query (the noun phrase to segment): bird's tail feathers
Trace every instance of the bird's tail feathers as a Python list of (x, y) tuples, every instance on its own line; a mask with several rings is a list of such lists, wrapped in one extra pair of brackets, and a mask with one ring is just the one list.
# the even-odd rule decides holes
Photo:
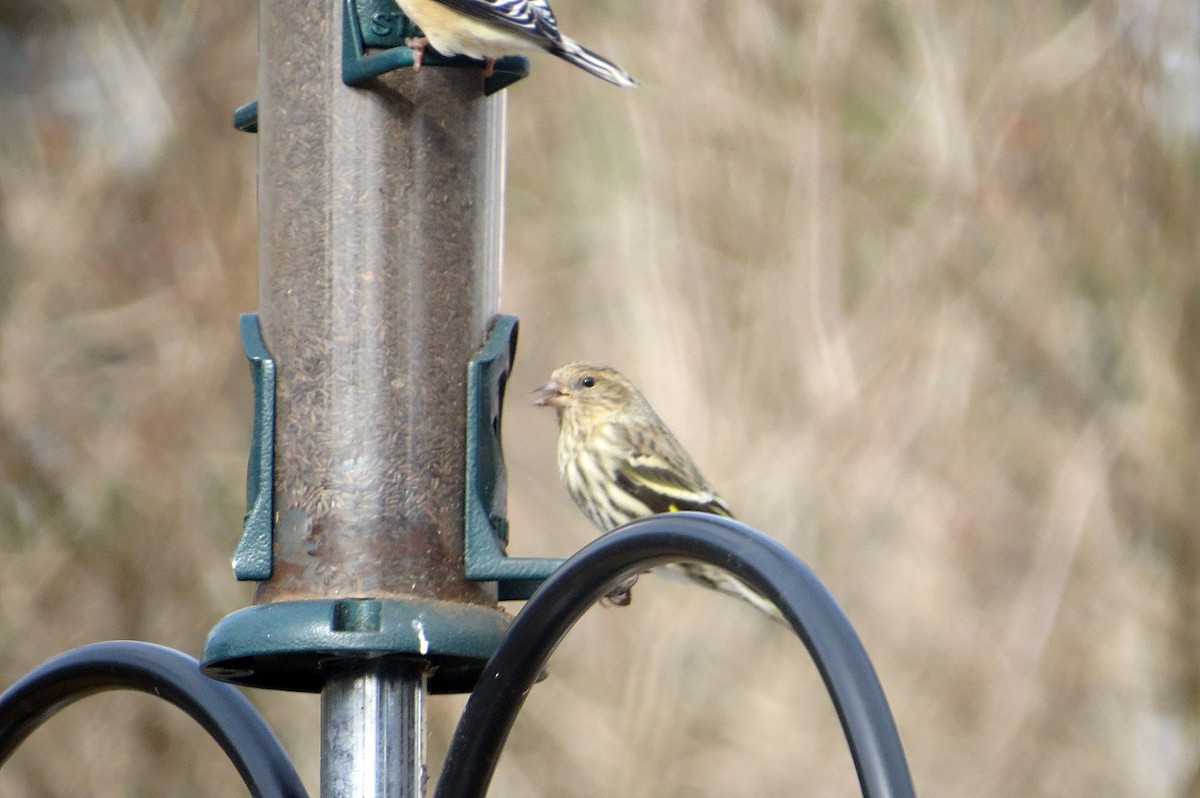
[(581, 68), (590, 73), (615, 85), (625, 87), (633, 87), (639, 85), (638, 81), (618, 65), (579, 44), (571, 39), (564, 37), (557, 47), (549, 49), (549, 52)]
[(789, 628), (790, 624), (775, 605), (759, 593), (722, 569), (704, 563), (688, 562), (680, 562), (665, 567), (655, 572), (680, 580), (699, 584), (705, 587), (737, 598), (751, 605), (775, 621)]

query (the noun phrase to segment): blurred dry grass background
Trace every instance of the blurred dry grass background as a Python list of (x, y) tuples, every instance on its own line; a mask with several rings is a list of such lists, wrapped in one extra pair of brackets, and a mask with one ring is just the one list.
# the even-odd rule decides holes
[[(563, 555), (591, 536), (553, 474), (553, 421), (519, 400), (557, 364), (580, 357), (608, 360), (635, 378), (745, 521), (777, 535), (821, 574), (855, 621), (890, 695), (921, 795), (1200, 796), (1200, 114), (1200, 8), (1191, 2), (671, 0), (640, 4), (557, 0), (565, 29), (643, 78), (641, 90), (622, 93), (548, 58), (510, 92), (508, 234), (502, 308), (521, 317), (524, 335), (506, 420), (515, 550)], [(0, 684), (72, 645), (125, 636), (197, 651), (213, 622), (249, 600), (226, 565), (241, 517), (250, 399), (235, 314), (255, 307), (254, 141), (229, 127), (230, 109), (255, 95), (255, 4), (148, 0), (5, 0), (0, 7)], [(645, 579), (630, 610), (591, 613), (569, 637), (520, 718), (493, 793), (513, 796), (854, 795), (854, 774), (820, 683), (797, 642), (734, 602), (661, 580)], [(147, 698), (90, 698), (41, 729), (0, 772), (3, 796), (242, 794), (234, 773), (196, 727)], [(316, 705), (311, 697), (255, 693), (316, 794)], [(434, 766), (462, 698), (437, 698), (432, 705)]]

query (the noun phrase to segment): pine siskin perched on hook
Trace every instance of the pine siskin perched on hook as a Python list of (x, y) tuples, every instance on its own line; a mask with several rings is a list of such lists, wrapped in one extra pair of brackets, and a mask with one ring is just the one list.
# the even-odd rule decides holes
[(411, 39), (406, 42), (414, 51), (414, 71), (420, 69), (425, 46), (430, 44), (445, 56), (463, 55), (486, 61), (485, 75), (490, 75), (494, 60), (500, 57), (544, 50), (618, 86), (637, 86), (638, 82), (622, 68), (560, 33), (556, 19), (546, 0), (398, 0), (401, 11), (424, 32), (424, 37)]
[[(535, 390), (538, 405), (555, 407), (560, 427), (557, 451), (558, 470), (569, 493), (584, 514), (604, 532), (636, 519), (658, 513), (688, 510), (733, 517), (727, 505), (711, 488), (681, 445), (636, 387), (615, 369), (595, 363), (575, 362), (554, 370), (549, 383)], [(685, 562), (669, 565), (667, 569), (705, 587), (742, 599), (785, 626), (785, 619), (771, 602), (723, 570), (706, 564)], [(636, 576), (616, 587), (606, 598), (613, 604), (627, 606)]]

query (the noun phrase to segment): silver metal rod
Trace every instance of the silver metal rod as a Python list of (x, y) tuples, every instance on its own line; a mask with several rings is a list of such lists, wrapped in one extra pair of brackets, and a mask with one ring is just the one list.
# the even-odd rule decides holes
[(422, 798), (425, 793), (425, 673), (420, 665), (389, 659), (372, 659), (347, 664), (329, 677), (321, 693), (321, 714), (322, 736), (320, 780), (320, 798)]

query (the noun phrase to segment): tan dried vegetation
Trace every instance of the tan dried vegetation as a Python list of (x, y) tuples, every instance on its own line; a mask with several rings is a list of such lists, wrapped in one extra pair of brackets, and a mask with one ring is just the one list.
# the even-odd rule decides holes
[[(1198, 796), (1200, 585), (1200, 15), (1193, 3), (742, 0), (636, 3), (557, 1), (570, 33), (620, 62), (645, 82), (639, 91), (617, 91), (548, 58), (510, 92), (508, 234), (502, 308), (522, 317), (523, 340), (507, 417), (514, 549), (565, 555), (592, 534), (556, 482), (552, 420), (521, 401), (560, 362), (605, 359), (635, 378), (744, 521), (776, 535), (823, 576), (860, 631), (893, 703), (920, 795)], [(227, 569), (241, 514), (250, 396), (235, 315), (255, 306), (254, 142), (229, 127), (229, 111), (254, 95), (255, 24), (253, 3), (125, 0), (0, 3), (0, 684), (73, 644), (113, 638), (147, 639), (196, 653), (210, 625), (248, 600)], [(509, 796), (855, 795), (854, 775), (828, 701), (800, 644), (734, 601), (646, 578), (631, 609), (591, 612), (560, 649), (518, 724), (493, 792)], [(0, 772), (3, 796), (243, 794), (232, 770), (197, 728), (149, 699), (106, 695), (73, 707), (36, 734)], [(316, 708), (310, 697), (255, 693), (316, 794)], [(462, 699), (432, 700), (435, 764)]]

